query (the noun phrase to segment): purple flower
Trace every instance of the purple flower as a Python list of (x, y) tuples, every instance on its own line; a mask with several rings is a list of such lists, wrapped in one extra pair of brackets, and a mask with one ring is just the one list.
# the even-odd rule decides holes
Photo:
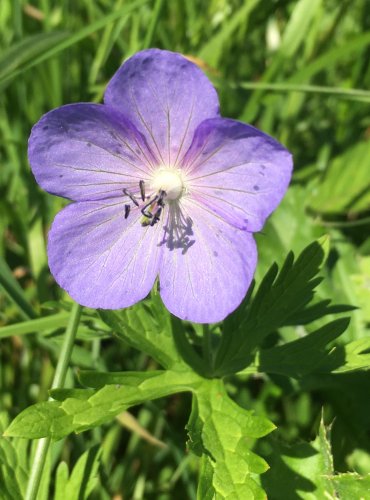
[(199, 68), (179, 54), (150, 48), (138, 53), (125, 62), (108, 84), (104, 105), (81, 103), (63, 106), (48, 113), (34, 126), (29, 143), (29, 159), (36, 181), (47, 191), (74, 201), (56, 216), (49, 234), (48, 252), (50, 269), (57, 282), (79, 303), (94, 308), (116, 309), (130, 306), (145, 297), (159, 276), (160, 294), (167, 308), (178, 317), (198, 322), (219, 322), (240, 304), (252, 280), (257, 261), (256, 246), (251, 233), (261, 230), (265, 220), (281, 201), (291, 177), (292, 162), (290, 153), (274, 139), (246, 124), (220, 117), (218, 97), (214, 88)]

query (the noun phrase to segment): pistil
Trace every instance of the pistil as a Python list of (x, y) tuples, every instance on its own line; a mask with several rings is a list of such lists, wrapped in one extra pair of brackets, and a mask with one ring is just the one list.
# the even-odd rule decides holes
[[(142, 214), (141, 223), (142, 226), (154, 226), (160, 219), (165, 207), (166, 202), (171, 204), (179, 200), (186, 190), (182, 172), (180, 170), (170, 167), (161, 167), (154, 174), (150, 182), (150, 190), (153, 194), (146, 196), (146, 184), (144, 180), (139, 180), (139, 191), (136, 196), (125, 188), (123, 192), (131, 201), (135, 206), (139, 208)], [(126, 203), (124, 216), (126, 220), (129, 216), (131, 207)], [(139, 202), (138, 194), (140, 196), (142, 203)]]

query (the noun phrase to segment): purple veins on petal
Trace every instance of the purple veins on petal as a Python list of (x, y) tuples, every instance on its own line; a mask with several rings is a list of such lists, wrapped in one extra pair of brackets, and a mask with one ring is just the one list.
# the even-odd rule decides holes
[(202, 323), (207, 322), (216, 322), (223, 319), (238, 306), (244, 297), (253, 277), (257, 259), (256, 247), (252, 235), (225, 223), (205, 207), (199, 206), (188, 200), (184, 205), (184, 215), (191, 215), (192, 222), (188, 245), (191, 239), (195, 242), (184, 252), (164, 251), (160, 269), (161, 296), (167, 308), (178, 317)]
[[(77, 201), (102, 199), (121, 195), (123, 186), (138, 185), (139, 181), (148, 177), (158, 161), (149, 149), (144, 138), (120, 112), (108, 106), (82, 103), (63, 106), (48, 113), (33, 127), (29, 142), (29, 161), (37, 181), (46, 191)], [(138, 156), (135, 150), (139, 147), (142, 152), (142, 157)], [(63, 182), (60, 181), (62, 174)]]
[(199, 203), (203, 203), (230, 223), (240, 228), (253, 232), (261, 230), (266, 219), (281, 201), (290, 181), (292, 170), (292, 160), (289, 152), (275, 140), (251, 126), (232, 120), (221, 118), (205, 120), (196, 131), (193, 142), (184, 159), (184, 168), (192, 188), (193, 195)]
[(216, 91), (205, 75), (197, 66), (186, 59), (181, 54), (155, 49), (150, 49), (138, 53), (126, 61), (112, 78), (107, 87), (104, 99), (106, 104), (120, 109), (146, 138), (153, 152), (163, 164), (176, 166), (180, 164), (182, 157), (190, 146), (196, 127), (205, 119), (219, 116), (219, 103)]
[(90, 307), (116, 309), (132, 305), (145, 297), (159, 276), (161, 298), (169, 310), (181, 318), (203, 323), (221, 321), (240, 304), (252, 280), (257, 260), (256, 248), (252, 233), (261, 229), (266, 219), (281, 201), (291, 177), (292, 161), (289, 152), (274, 139), (246, 124), (220, 117), (216, 90), (198, 67), (179, 54), (152, 48), (138, 53), (124, 63), (108, 84), (104, 105), (83, 103), (64, 106), (48, 113), (33, 127), (29, 143), (29, 160), (37, 182), (47, 191), (74, 201), (56, 216), (49, 234), (48, 252), (50, 269), (57, 282), (79, 303)]
[(116, 309), (130, 306), (143, 298), (150, 292), (159, 270), (160, 249), (158, 243), (160, 236), (160, 226), (145, 228), (139, 222), (141, 215), (138, 209), (132, 210), (129, 217), (125, 218), (126, 205), (122, 202), (103, 200), (105, 201), (83, 202), (73, 203), (62, 210), (56, 217), (50, 230), (48, 246), (49, 266), (57, 282), (80, 304), (93, 308)]

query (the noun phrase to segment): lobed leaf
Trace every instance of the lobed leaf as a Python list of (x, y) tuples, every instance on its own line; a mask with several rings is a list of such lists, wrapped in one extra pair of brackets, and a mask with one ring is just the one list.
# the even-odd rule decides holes
[(364, 500), (369, 497), (370, 493), (370, 474), (363, 476), (356, 473), (343, 473), (329, 477), (335, 489), (338, 498), (343, 500), (350, 499), (355, 499)]
[(302, 442), (290, 447), (279, 443), (271, 443), (273, 447), (273, 451), (272, 455), (268, 457), (271, 467), (265, 476), (262, 477), (262, 484), (266, 488), (270, 500), (280, 500), (282, 497), (285, 500), (291, 500), (299, 498), (303, 500), (323, 499), (325, 498), (335, 500), (335, 489), (329, 478), (334, 472), (331, 449), (326, 430), (322, 421), (321, 424), (319, 434), (312, 443), (306, 443)]
[(327, 303), (322, 305), (312, 312), (307, 306), (314, 296), (314, 290), (321, 280), (317, 275), (324, 260), (326, 251), (326, 240), (321, 240), (307, 246), (295, 261), (292, 252), (288, 254), (280, 272), (276, 264), (272, 265), (252, 298), (245, 301), (235, 313), (225, 320), (222, 338), (216, 359), (216, 374), (221, 375), (233, 373), (241, 370), (251, 362), (251, 357), (254, 350), (268, 334), (283, 326), (291, 324), (293, 318), (298, 318), (301, 314), (306, 318), (311, 316), (317, 318), (319, 314), (327, 314)]
[(289, 500), (300, 498), (304, 500), (312, 500), (318, 498), (326, 498), (330, 500), (364, 499), (369, 497), (370, 489), (370, 474), (362, 476), (356, 473), (335, 473), (333, 461), (333, 456), (328, 431), (321, 420), (319, 432), (315, 440), (310, 443), (300, 443), (290, 447), (277, 443), (271, 443), (273, 447), (273, 453), (269, 457), (271, 468), (262, 478), (262, 482), (267, 491), (269, 499), (274, 500), (284, 499)]
[(27, 454), (25, 447), (28, 444), (23, 440), (16, 440), (12, 441), (6, 438), (1, 436), (2, 432), (8, 424), (7, 416), (4, 412), (0, 413), (0, 498), (5, 498), (11, 500), (18, 500), (19, 498), (23, 498), (27, 484), (28, 478), (28, 466), (26, 458)]
[(101, 317), (106, 324), (111, 327), (116, 335), (133, 347), (148, 354), (165, 368), (171, 368), (184, 365), (175, 345), (172, 333), (171, 317), (168, 311), (164, 307), (158, 294), (153, 293), (150, 300), (139, 303), (132, 307), (116, 311), (104, 310), (99, 311)]
[(349, 323), (349, 318), (340, 318), (305, 336), (289, 343), (269, 349), (262, 349), (259, 353), (259, 370), (269, 373), (279, 374), (291, 377), (298, 378), (315, 373), (326, 373), (331, 372), (345, 364), (346, 360), (342, 349), (338, 349), (330, 352), (326, 349), (327, 345), (343, 333), (346, 329)]
[(70, 477), (68, 477), (68, 467), (65, 462), (61, 462), (58, 467), (56, 474), (55, 500), (63, 500), (66, 498), (69, 500), (78, 500), (87, 499), (97, 483), (97, 475), (102, 449), (95, 445), (80, 456), (71, 473)]
[(267, 496), (253, 478), (253, 474), (261, 474), (268, 469), (267, 463), (260, 457), (251, 451), (254, 440), (271, 432), (276, 427), (264, 417), (255, 416), (252, 412), (243, 409), (230, 399), (221, 380), (205, 380), (194, 396), (192, 413), (187, 427), (189, 435), (188, 445), (191, 451), (203, 458), (198, 498), (263, 499)]
[[(39, 403), (27, 408), (17, 416), (6, 430), (6, 436), (26, 437), (33, 439), (48, 437), (59, 439), (73, 432), (80, 432), (97, 426), (112, 419), (117, 415), (132, 406), (140, 404), (146, 401), (166, 396), (175, 393), (195, 390), (201, 383), (201, 379), (193, 372), (159, 371), (155, 372), (126, 372), (114, 374), (100, 374), (101, 382), (98, 374), (82, 374), (81, 379), (86, 382), (91, 382), (101, 388), (95, 391), (88, 389), (56, 389), (50, 394), (58, 400)], [(115, 384), (103, 385), (109, 380)]]

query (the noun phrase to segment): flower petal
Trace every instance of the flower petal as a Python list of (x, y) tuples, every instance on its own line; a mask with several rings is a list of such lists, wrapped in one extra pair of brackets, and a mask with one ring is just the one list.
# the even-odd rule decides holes
[(153, 227), (144, 227), (140, 224), (141, 212), (137, 209), (132, 210), (128, 218), (124, 217), (124, 204), (114, 200), (110, 202), (105, 201), (72, 203), (61, 211), (55, 218), (49, 234), (48, 252), (50, 269), (58, 284), (63, 288), (80, 304), (93, 308), (116, 309), (130, 306), (145, 297), (151, 289), (158, 272), (161, 249), (158, 244), (161, 228), (160, 223)]
[(286, 191), (291, 178), (292, 168), (292, 159), (290, 153), (277, 141), (251, 126), (229, 119), (217, 118), (204, 121), (198, 128), (192, 144), (183, 161), (183, 167), (186, 172), (192, 196), (209, 207), (235, 226), (253, 232), (261, 230), (266, 219), (279, 204)]
[(188, 199), (182, 203), (183, 217), (187, 219), (191, 218), (191, 232), (189, 229), (187, 246), (173, 245), (164, 250), (160, 268), (160, 293), (166, 307), (175, 315), (183, 319), (201, 323), (209, 323), (221, 321), (239, 305), (244, 297), (253, 277), (257, 261), (256, 246), (252, 235), (226, 223), (214, 213)]
[(33, 128), (29, 142), (29, 160), (37, 182), (48, 192), (78, 201), (103, 199), (108, 197), (121, 196), (123, 187), (134, 188), (137, 192), (139, 181), (148, 179), (153, 164), (157, 162), (150, 153), (144, 140), (132, 124), (121, 114), (108, 106), (82, 103), (63, 106), (45, 114)]
[(105, 95), (105, 102), (121, 110), (146, 137), (152, 150), (156, 154), (163, 165), (176, 166), (189, 147), (191, 143), (195, 129), (203, 120), (217, 116), (219, 112), (219, 103), (216, 91), (208, 79), (199, 68), (181, 55), (172, 52), (155, 49), (149, 49), (136, 54), (125, 62), (113, 77), (108, 85)]

